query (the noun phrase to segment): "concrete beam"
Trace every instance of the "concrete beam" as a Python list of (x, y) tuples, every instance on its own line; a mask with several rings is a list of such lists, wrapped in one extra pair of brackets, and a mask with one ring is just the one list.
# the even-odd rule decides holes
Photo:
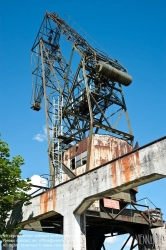
[[(161, 139), (118, 158), (94, 169), (71, 180), (45, 192), (31, 200), (32, 204), (28, 206), (24, 206), (22, 209), (22, 221), (20, 224), (24, 225), (31, 221), (32, 222), (37, 219), (49, 215), (49, 213), (58, 213), (64, 216), (64, 238), (65, 244), (70, 240), (70, 244), (64, 246), (64, 250), (75, 249), (79, 250), (86, 249), (85, 236), (84, 237), (85, 227), (84, 222), (81, 226), (81, 215), (95, 200), (118, 193), (119, 192), (163, 178), (166, 176), (166, 137)], [(81, 231), (79, 228), (80, 225)]]

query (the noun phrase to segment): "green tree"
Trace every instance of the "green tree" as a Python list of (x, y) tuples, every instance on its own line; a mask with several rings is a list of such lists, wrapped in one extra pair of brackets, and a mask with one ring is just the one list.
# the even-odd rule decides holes
[(0, 240), (5, 241), (9, 238), (7, 237), (12, 234), (18, 234), (20, 230), (20, 229), (15, 222), (11, 223), (6, 223), (6, 222), (10, 216), (11, 211), (13, 211), (19, 204), (19, 206), (23, 204), (27, 205), (30, 203), (29, 200), (31, 198), (29, 194), (27, 194), (27, 191), (29, 191), (31, 187), (30, 186), (30, 181), (29, 179), (23, 180), (21, 178), (21, 171), (20, 167), (24, 164), (24, 160), (21, 156), (17, 156), (10, 159), (10, 150), (8, 144), (2, 141), (0, 136)]

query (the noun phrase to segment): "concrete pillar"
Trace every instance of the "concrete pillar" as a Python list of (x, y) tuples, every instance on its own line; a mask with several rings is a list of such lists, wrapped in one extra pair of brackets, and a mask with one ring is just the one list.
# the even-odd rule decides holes
[(73, 213), (72, 211), (67, 211), (64, 216), (63, 226), (64, 244), (64, 248), (62, 249), (69, 250), (86, 250), (86, 219), (85, 214), (78, 215)]

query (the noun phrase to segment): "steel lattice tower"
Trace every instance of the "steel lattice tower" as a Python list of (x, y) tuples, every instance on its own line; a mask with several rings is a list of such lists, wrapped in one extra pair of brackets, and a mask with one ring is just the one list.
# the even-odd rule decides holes
[(33, 71), (32, 70), (33, 80), (32, 109), (38, 111), (41, 109), (41, 102), (44, 97), (48, 143), (48, 150), (51, 181), (55, 177), (59, 178), (62, 171), (68, 171), (73, 177), (73, 173), (63, 164), (63, 153), (70, 147), (89, 136), (89, 147), (86, 168), (88, 172), (88, 165), (90, 154), (90, 148), (92, 134), (109, 134), (122, 139), (132, 145), (134, 137), (133, 137), (126, 106), (124, 96), (122, 90), (122, 85), (128, 86), (132, 82), (132, 78), (128, 74), (126, 69), (116, 60), (110, 58), (102, 49), (98, 49), (96, 45), (90, 45), (89, 38), (85, 39), (55, 13), (51, 14), (47, 11), (40, 28), (35, 41), (31, 50)]

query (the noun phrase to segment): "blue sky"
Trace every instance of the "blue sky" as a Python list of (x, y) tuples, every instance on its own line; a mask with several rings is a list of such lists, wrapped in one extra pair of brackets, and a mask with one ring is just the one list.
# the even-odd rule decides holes
[[(165, 136), (166, 120), (165, 109), (166, 111), (166, 86), (165, 82), (166, 76), (166, 31), (165, 33), (166, 21), (165, 14), (166, 4), (166, 0), (142, 0), (138, 1), (124, 0), (104, 0), (106, 1), (92, 0), (77, 1), (71, 0), (56, 1), (18, 0), (0, 0), (0, 115), (0, 130), (3, 140), (9, 143), (11, 150), (11, 155), (22, 155), (25, 160), (25, 164), (22, 174), (23, 178), (29, 177), (35, 174), (39, 175), (48, 173), (47, 143), (44, 137), (44, 133), (45, 117), (44, 108), (39, 112), (35, 112), (30, 109), (30, 104), (32, 89), (31, 67), (30, 60), (30, 51), (40, 25), (46, 11), (53, 12), (57, 12), (62, 19), (66, 13), (70, 16), (92, 37), (105, 49), (112, 58), (116, 58), (127, 68), (129, 73), (133, 78), (133, 83), (127, 88), (123, 89), (133, 131), (135, 138), (135, 142), (138, 141), (140, 146), (159, 138)], [(157, 207), (161, 207), (166, 220), (166, 209), (165, 200), (166, 196), (164, 191), (166, 182), (165, 179), (139, 187), (138, 199), (148, 197)], [(43, 142), (32, 139), (38, 134), (43, 134)], [(114, 244), (114, 249), (119, 249), (118, 241)], [(108, 244), (106, 249), (110, 249), (113, 244)], [(17, 249), (22, 250), (22, 246)]]

